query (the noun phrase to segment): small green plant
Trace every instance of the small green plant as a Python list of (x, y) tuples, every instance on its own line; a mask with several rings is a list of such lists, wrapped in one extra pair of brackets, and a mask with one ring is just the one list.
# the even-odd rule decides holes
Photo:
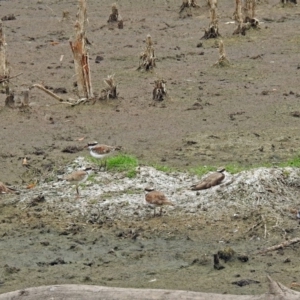
[(132, 169), (128, 171), (126, 175), (128, 178), (132, 178), (136, 177), (137, 173), (135, 169)]
[(229, 164), (231, 165), (226, 165), (226, 167), (225, 168), (227, 172), (231, 174), (235, 174), (245, 170), (249, 169), (249, 168), (236, 164)]
[(189, 172), (196, 175), (200, 176), (200, 177), (207, 173), (211, 171), (216, 171), (216, 168), (211, 166), (198, 166), (200, 167), (190, 169)]
[(126, 171), (132, 170), (132, 169), (137, 167), (138, 165), (138, 160), (134, 157), (129, 155), (121, 154), (119, 155), (107, 158), (106, 162), (107, 170)]
[(298, 155), (292, 159), (285, 162), (283, 162), (278, 166), (281, 167), (300, 167), (300, 155)]
[(159, 171), (167, 173), (174, 172), (175, 172), (175, 169), (171, 167), (163, 165), (158, 165), (154, 164), (153, 166), (152, 164), (152, 167)]

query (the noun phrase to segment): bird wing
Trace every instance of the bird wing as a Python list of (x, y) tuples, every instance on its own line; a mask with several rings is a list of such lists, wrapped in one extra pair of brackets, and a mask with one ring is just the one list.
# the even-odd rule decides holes
[(82, 170), (77, 170), (79, 171), (75, 171), (68, 175), (64, 177), (64, 179), (70, 181), (74, 181), (78, 180), (81, 176), (85, 176), (86, 175), (86, 171)]
[(92, 148), (92, 149), (96, 151), (100, 154), (105, 154), (111, 152), (114, 148), (110, 146), (104, 145), (98, 145)]

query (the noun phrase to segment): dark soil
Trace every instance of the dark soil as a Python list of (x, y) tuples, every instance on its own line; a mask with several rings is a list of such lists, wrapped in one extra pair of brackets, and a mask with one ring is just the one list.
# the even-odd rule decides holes
[[(231, 66), (222, 68), (212, 66), (218, 59), (218, 43), (215, 39), (200, 40), (209, 24), (209, 12), (204, 1), (200, 2), (201, 10), (195, 10), (193, 17), (179, 18), (180, 2), (164, 0), (148, 1), (117, 1), (125, 28), (108, 26), (107, 21), (111, 11), (111, 2), (89, 0), (88, 5), (89, 26), (86, 33), (91, 44), (89, 50), (94, 92), (99, 95), (104, 86), (103, 78), (115, 74), (119, 94), (118, 99), (97, 100), (95, 104), (85, 104), (73, 107), (59, 102), (37, 89), (30, 90), (30, 107), (25, 109), (11, 109), (4, 106), (6, 94), (0, 94), (0, 151), (1, 181), (16, 186), (25, 186), (41, 175), (52, 174), (79, 155), (87, 157), (86, 142), (93, 140), (110, 145), (122, 145), (125, 152), (135, 156), (143, 163), (165, 165), (184, 170), (201, 165), (217, 166), (231, 164), (256, 166), (265, 163), (279, 163), (297, 155), (300, 144), (299, 127), (300, 73), (299, 44), (300, 11), (296, 5), (282, 6), (279, 1), (259, 2), (256, 17), (261, 21), (260, 30), (248, 30), (245, 36), (232, 35), (236, 25), (230, 23), (234, 9), (232, 1), (221, 1), (218, 6), (219, 30)], [(138, 221), (111, 222), (94, 227), (76, 220), (70, 225), (59, 212), (48, 212), (45, 203), (23, 211), (18, 205), (0, 205), (0, 293), (31, 286), (59, 283), (88, 283), (97, 285), (183, 289), (207, 292), (246, 294), (260, 294), (267, 290), (266, 273), (286, 285), (299, 280), (298, 260), (300, 253), (297, 245), (265, 256), (257, 255), (257, 250), (283, 241), (287, 237), (279, 230), (268, 240), (263, 240), (263, 230), (253, 239), (248, 235), (231, 236), (234, 226), (252, 227), (256, 220), (241, 220), (236, 224), (199, 219), (195, 216), (174, 218), (164, 217)], [(0, 0), (0, 18), (14, 14), (15, 19), (3, 21), (11, 76), (23, 73), (10, 81), (16, 95), (36, 82), (58, 92), (62, 91), (61, 97), (76, 99), (76, 93), (73, 60), (69, 42), (73, 37), (73, 27), (77, 9), (77, 1)], [(137, 72), (140, 53), (144, 50), (147, 33), (151, 35), (155, 45), (157, 67), (151, 72)], [(239, 254), (247, 254), (249, 261), (244, 263), (237, 259), (224, 263), (225, 270), (213, 269), (212, 254), (229, 245)], [(162, 78), (166, 81), (168, 96), (164, 101), (152, 101), (154, 81)], [(231, 282), (249, 279), (259, 281), (242, 287)], [(21, 165), (25, 156), (33, 167), (30, 172)], [(297, 235), (300, 226), (296, 222), (289, 238)], [(63, 10), (70, 13), (70, 20), (62, 20)]]

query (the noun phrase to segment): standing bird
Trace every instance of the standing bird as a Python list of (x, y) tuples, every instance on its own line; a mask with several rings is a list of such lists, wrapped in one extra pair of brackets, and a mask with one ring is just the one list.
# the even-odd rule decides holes
[(74, 171), (71, 173), (63, 177), (63, 179), (72, 183), (76, 185), (77, 198), (78, 196), (79, 198), (79, 184), (85, 181), (88, 177), (90, 169), (85, 169), (87, 170), (82, 170)]
[(120, 146), (115, 146), (115, 147), (102, 144), (98, 144), (98, 142), (90, 142), (92, 143), (87, 143), (89, 144), (85, 147), (88, 147), (91, 155), (92, 156), (96, 158), (102, 158), (117, 150), (121, 150), (122, 147)]
[(213, 186), (215, 186), (221, 183), (225, 177), (225, 174), (223, 173), (225, 170), (225, 168), (222, 168), (216, 171), (216, 172), (209, 175), (203, 180), (198, 183), (191, 186), (191, 189), (194, 190), (200, 190), (207, 189)]
[(162, 192), (156, 191), (152, 188), (145, 188), (145, 191), (149, 191), (148, 192), (145, 196), (146, 204), (154, 208), (154, 217), (156, 214), (156, 207), (160, 207), (160, 216), (162, 213), (162, 207), (165, 205), (169, 205), (174, 206), (174, 205)]

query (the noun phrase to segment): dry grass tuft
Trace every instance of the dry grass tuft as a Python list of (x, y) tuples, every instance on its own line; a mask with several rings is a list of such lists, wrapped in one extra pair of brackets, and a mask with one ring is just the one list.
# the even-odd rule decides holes
[(112, 12), (109, 17), (108, 22), (107, 20), (108, 24), (113, 28), (116, 24), (119, 29), (123, 29), (123, 21), (121, 15), (120, 16), (118, 8), (116, 4), (117, 3), (112, 4)]
[(240, 34), (245, 35), (247, 30), (251, 28), (256, 29), (260, 29), (259, 24), (259, 20), (255, 17), (256, 11), (256, 0), (246, 0), (244, 6), (245, 7), (242, 7), (241, 0), (236, 0), (236, 6), (235, 11), (233, 15), (233, 18), (236, 22), (238, 26), (237, 27), (233, 33), (234, 34)]
[(207, 29), (205, 29), (205, 33), (203, 37), (200, 39), (205, 39), (216, 38), (220, 37), (218, 25), (217, 7), (217, 3), (215, 0), (211, 0), (209, 1), (210, 11), (210, 21), (209, 28)]
[(219, 57), (218, 61), (213, 65), (216, 66), (225, 67), (230, 65), (230, 63), (226, 56), (224, 45), (223, 41), (221, 39), (219, 42)]
[(162, 79), (163, 80), (157, 80), (154, 82), (155, 86), (153, 90), (153, 100), (158, 101), (163, 101), (167, 93), (166, 86), (166, 81)]
[(106, 79), (104, 79), (104, 84), (105, 82), (106, 86), (101, 92), (101, 96), (100, 99), (103, 100), (114, 99), (118, 98), (117, 87), (117, 86), (115, 82), (114, 75), (108, 75)]
[(144, 51), (140, 55), (140, 60), (138, 70), (142, 69), (146, 71), (152, 70), (156, 65), (155, 60), (156, 62), (156, 58), (155, 56), (153, 42), (151, 37), (148, 33), (146, 40), (146, 47)]

